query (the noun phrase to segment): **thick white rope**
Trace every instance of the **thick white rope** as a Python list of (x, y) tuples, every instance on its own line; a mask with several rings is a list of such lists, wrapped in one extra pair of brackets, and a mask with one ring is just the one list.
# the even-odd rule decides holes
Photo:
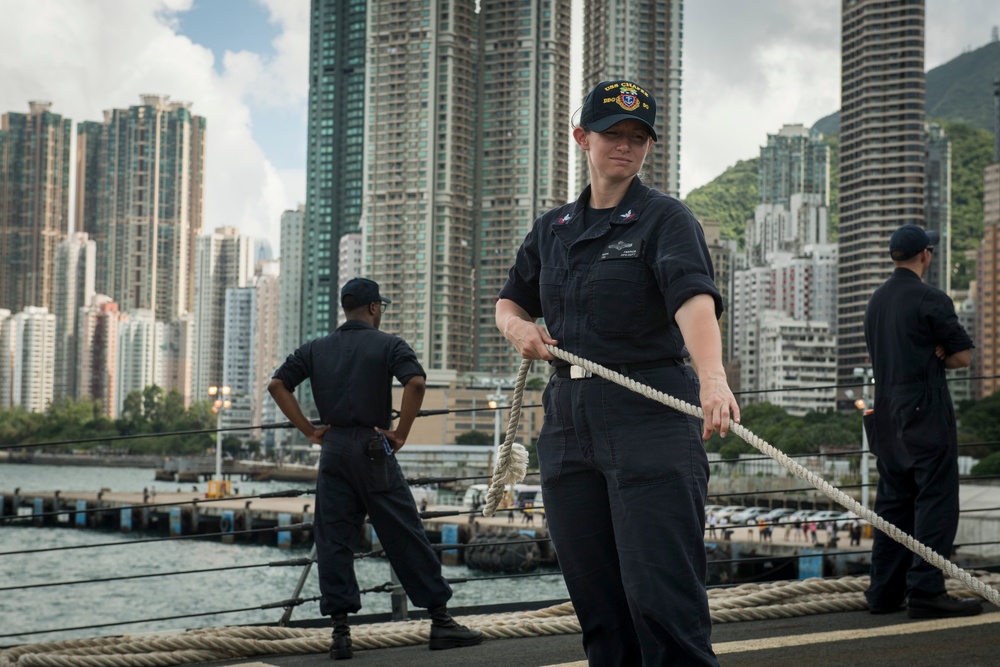
[(516, 484), (524, 479), (527, 471), (528, 455), (526, 450), (522, 445), (513, 443), (519, 421), (525, 383), (531, 364), (531, 360), (523, 360), (516, 379), (510, 414), (504, 442), (500, 445), (491, 482), (482, 514), (487, 517), (493, 516), (504, 495), (505, 486)]
[[(273, 655), (297, 655), (323, 653), (329, 649), (331, 630), (262, 626), (242, 626), (92, 639), (71, 640), (20, 646), (0, 651), (0, 667), (157, 667)], [(868, 606), (863, 594), (868, 585), (868, 576), (747, 584), (707, 592), (712, 624), (789, 618), (815, 614), (865, 610)], [(459, 622), (483, 632), (488, 640), (580, 633), (581, 629), (572, 604), (567, 602), (540, 610), (460, 617)], [(425, 644), (429, 641), (430, 623), (425, 620), (352, 626), (352, 645), (358, 651)], [(1000, 574), (979, 572), (981, 579), (994, 583), (1000, 582)], [(962, 585), (954, 580), (946, 580), (950, 590)]]
[[(942, 571), (948, 576), (959, 580), (972, 590), (994, 604), (1000, 605), (1000, 591), (983, 583), (947, 559), (885, 520), (849, 496), (799, 464), (741, 425), (730, 420), (730, 431), (777, 462), (795, 476), (807, 482), (834, 501), (859, 515), (888, 536)], [(637, 382), (626, 376), (583, 358), (550, 345), (545, 346), (556, 357), (583, 368), (592, 373), (683, 413), (703, 419), (704, 415), (701, 408)], [(498, 469), (503, 459), (502, 455), (493, 476), (494, 481), (507, 478), (508, 471)], [(526, 375), (529, 362), (525, 361), (521, 366), (518, 378)], [(512, 411), (508, 434), (516, 429), (515, 415)], [(515, 396), (515, 403), (520, 406), (520, 396)], [(491, 493), (495, 490), (491, 484)], [(518, 385), (523, 388), (523, 381)]]

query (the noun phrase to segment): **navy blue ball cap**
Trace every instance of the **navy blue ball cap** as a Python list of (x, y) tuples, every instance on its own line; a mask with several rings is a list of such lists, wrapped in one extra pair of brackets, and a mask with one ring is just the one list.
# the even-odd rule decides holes
[(344, 309), (349, 310), (375, 302), (380, 302), (391, 303), (390, 299), (380, 295), (379, 290), (379, 286), (375, 281), (365, 278), (359, 278), (350, 279), (344, 286), (341, 291), (341, 304)]
[(646, 125), (653, 140), (657, 142), (657, 135), (654, 128), (656, 112), (656, 101), (644, 88), (633, 82), (618, 80), (601, 82), (591, 91), (585, 99), (581, 110), (580, 125), (587, 130), (601, 132), (624, 120), (635, 119)]
[(915, 256), (927, 248), (935, 246), (940, 242), (940, 234), (936, 231), (927, 231), (915, 224), (905, 224), (897, 229), (892, 235), (890, 239), (889, 249), (890, 255), (894, 261), (905, 261)]

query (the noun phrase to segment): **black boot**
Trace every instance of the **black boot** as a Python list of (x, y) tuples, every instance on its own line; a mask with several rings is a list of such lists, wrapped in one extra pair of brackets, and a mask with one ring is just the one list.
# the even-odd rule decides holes
[(432, 623), (430, 635), (429, 648), (433, 650), (439, 650), (478, 645), (484, 640), (484, 636), (479, 630), (471, 629), (456, 623), (448, 613), (447, 607), (444, 606), (429, 610)]
[(332, 643), (329, 652), (330, 658), (335, 660), (350, 659), (353, 657), (352, 644), (350, 634), (350, 629), (347, 623), (347, 614), (333, 616), (333, 624)]

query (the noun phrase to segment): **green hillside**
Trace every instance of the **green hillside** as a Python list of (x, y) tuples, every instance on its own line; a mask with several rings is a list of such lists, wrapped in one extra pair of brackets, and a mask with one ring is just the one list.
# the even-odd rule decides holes
[(926, 116), (931, 117), (963, 122), (973, 127), (990, 132), (994, 132), (993, 109), (993, 82), (1000, 74), (1000, 42), (991, 42), (980, 48), (962, 55), (926, 73)]
[(964, 258), (964, 251), (979, 248), (983, 233), (983, 174), (985, 166), (991, 162), (993, 157), (993, 133), (958, 122), (940, 121), (952, 143), (952, 259), (953, 272), (952, 279), (952, 289), (966, 289), (970, 280), (975, 278), (975, 263)]
[(737, 239), (742, 247), (744, 239), (745, 221), (752, 217), (759, 198), (759, 158), (739, 162), (709, 183), (690, 192), (685, 202), (699, 219), (720, 221), (722, 239)]
[[(1000, 74), (1000, 42), (991, 42), (975, 50), (965, 53), (942, 65), (927, 71), (925, 83), (925, 108), (927, 117), (963, 122), (975, 128), (994, 132), (993, 111), (993, 82)], [(840, 112), (836, 111), (818, 120), (812, 127), (825, 135), (839, 134)]]

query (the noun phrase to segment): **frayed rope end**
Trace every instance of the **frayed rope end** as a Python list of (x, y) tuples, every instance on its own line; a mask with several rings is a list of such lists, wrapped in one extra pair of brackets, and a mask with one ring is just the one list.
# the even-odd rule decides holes
[(510, 458), (505, 471), (502, 471), (503, 476), (500, 480), (500, 484), (504, 485), (517, 484), (525, 478), (527, 472), (528, 458), (528, 452), (524, 446), (518, 443), (513, 443), (510, 452)]

